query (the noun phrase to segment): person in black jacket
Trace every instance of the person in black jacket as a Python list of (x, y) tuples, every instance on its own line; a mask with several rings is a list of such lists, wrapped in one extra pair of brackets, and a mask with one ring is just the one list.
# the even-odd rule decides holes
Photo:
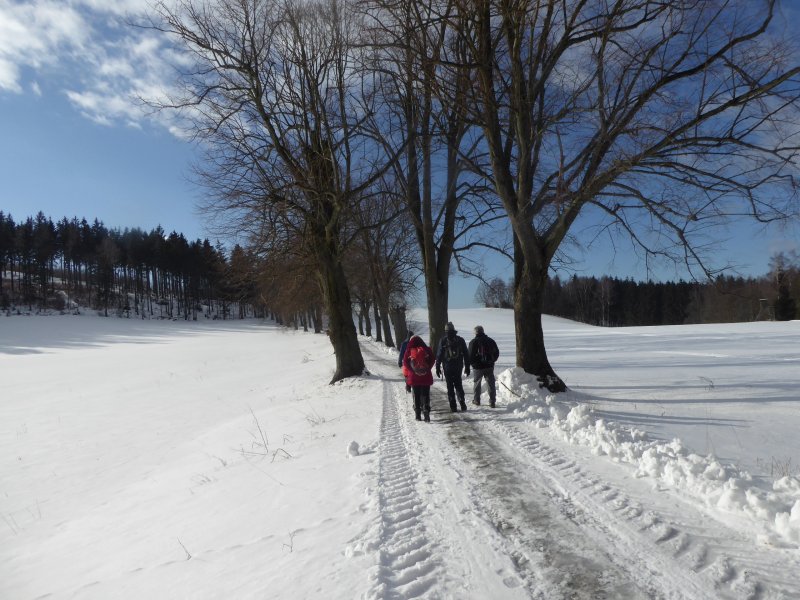
[(405, 340), (401, 344), (399, 349), (398, 368), (403, 366), (404, 355), (409, 341), (413, 336), (415, 332), (408, 330), (407, 336)]
[(443, 369), (446, 382), (449, 404), (452, 412), (457, 412), (456, 397), (456, 392), (462, 411), (466, 411), (465, 395), (461, 379), (462, 369), (468, 377), (470, 373), (470, 366), (467, 358), (468, 350), (464, 339), (458, 335), (452, 322), (448, 322), (445, 328), (445, 335), (440, 342), (436, 356), (435, 370), (438, 377), (442, 376)]
[(496, 386), (494, 372), (494, 365), (499, 357), (499, 350), (494, 340), (486, 335), (482, 326), (478, 325), (474, 328), (475, 338), (469, 342), (468, 352), (469, 362), (473, 372), (473, 404), (480, 405), (481, 388), (482, 378), (486, 378), (489, 390), (490, 407), (494, 408), (496, 404)]
[[(413, 331), (408, 330), (408, 334), (406, 339), (402, 342), (399, 350), (398, 365), (401, 369), (405, 379), (408, 375), (407, 371), (404, 365), (404, 361), (405, 355), (409, 341), (414, 335)], [(408, 384), (406, 384), (406, 393), (411, 393), (411, 386)]]

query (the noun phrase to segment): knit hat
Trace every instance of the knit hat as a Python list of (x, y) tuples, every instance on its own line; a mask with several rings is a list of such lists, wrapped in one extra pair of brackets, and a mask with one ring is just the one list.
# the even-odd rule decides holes
[(475, 325), (474, 331), (476, 335), (484, 334), (484, 329), (481, 325), (477, 325), (476, 327)]
[(445, 331), (448, 332), (450, 332), (457, 333), (457, 332), (452, 322), (448, 322), (445, 327)]

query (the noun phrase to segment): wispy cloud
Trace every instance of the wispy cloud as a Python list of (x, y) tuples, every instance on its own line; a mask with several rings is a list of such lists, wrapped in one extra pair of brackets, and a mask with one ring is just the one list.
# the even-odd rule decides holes
[(12, 0), (0, 0), (0, 39), (4, 40), (0, 48), (0, 60), (15, 66), (13, 79), (5, 81), (3, 88), (19, 93), (23, 88), (20, 80), (23, 68), (28, 68), (38, 70), (56, 64), (65, 53), (72, 55), (82, 50), (86, 44), (89, 31), (85, 19), (68, 4), (45, 1), (20, 3)]
[(17, 93), (23, 91), (19, 83), (20, 73), (18, 66), (12, 61), (0, 56), (0, 90), (5, 90)]
[[(140, 98), (156, 99), (163, 97), (173, 73), (165, 58), (171, 54), (162, 41), (151, 31), (130, 26), (128, 21), (141, 17), (148, 8), (149, 0), (35, 0), (23, 2), (16, 0), (0, 0), (0, 93), (47, 95), (57, 93), (64, 94), (80, 113), (97, 123), (108, 125), (119, 124), (138, 127), (146, 119), (167, 120), (169, 115), (154, 115), (143, 107)], [(171, 124), (162, 122), (169, 129)]]
[(75, 0), (72, 4), (95, 11), (120, 16), (124, 16), (132, 14), (142, 14), (147, 11), (151, 3), (151, 0)]

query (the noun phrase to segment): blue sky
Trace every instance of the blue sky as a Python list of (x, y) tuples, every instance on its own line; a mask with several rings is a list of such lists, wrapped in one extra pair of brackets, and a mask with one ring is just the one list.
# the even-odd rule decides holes
[(194, 205), (201, 192), (188, 180), (196, 148), (175, 136), (167, 115), (147, 115), (134, 96), (147, 94), (168, 82), (167, 67), (160, 59), (160, 47), (150, 34), (124, 25), (125, 14), (136, 15), (146, 4), (135, 0), (107, 2), (95, 1), (0, 2), (0, 183), (0, 209), (20, 220), (40, 210), (55, 219), (72, 216), (101, 219), (107, 226), (153, 228), (160, 224), (168, 233), (174, 229), (192, 239), (208, 235)]
[[(169, 87), (172, 76), (166, 61), (171, 52), (153, 32), (125, 26), (125, 16), (135, 16), (145, 9), (148, 0), (0, 0), (0, 209), (19, 220), (41, 211), (54, 219), (73, 216), (99, 219), (110, 227), (140, 227), (148, 230), (160, 224), (168, 233), (174, 229), (191, 239), (208, 237), (215, 241), (194, 206), (203, 192), (189, 181), (191, 166), (197, 155), (196, 149), (178, 135), (167, 114), (147, 114), (136, 100), (136, 96), (156, 97)], [(798, 229), (783, 231), (774, 226), (764, 230), (744, 222), (729, 230), (730, 241), (719, 242), (718, 263), (737, 263), (742, 274), (764, 275), (772, 253), (798, 248)], [(621, 241), (616, 255), (602, 242), (583, 255), (575, 254), (577, 273), (647, 279), (646, 265)], [(476, 283), (454, 274), (452, 307), (472, 306)], [(509, 279), (512, 270), (504, 259), (486, 258), (487, 273)], [(653, 275), (666, 279), (685, 277), (684, 273), (660, 269)]]
[(37, 97), (30, 94), (10, 95), (0, 96), (0, 129), (6, 134), (0, 142), (0, 208), (19, 220), (40, 210), (55, 220), (65, 216), (100, 220), (110, 227), (139, 227), (150, 229), (160, 224), (168, 232), (175, 230), (192, 239), (206, 236), (202, 221), (192, 206), (201, 192), (189, 181), (190, 164), (194, 156), (194, 149), (162, 128), (146, 124), (141, 129), (117, 125), (101, 125), (88, 120), (76, 111), (66, 99), (57, 95), (53, 98)]

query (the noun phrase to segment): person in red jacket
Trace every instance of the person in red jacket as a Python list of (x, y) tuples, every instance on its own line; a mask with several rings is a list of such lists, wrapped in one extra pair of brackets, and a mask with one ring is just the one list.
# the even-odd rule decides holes
[(435, 358), (433, 352), (420, 337), (415, 335), (409, 340), (403, 361), (406, 375), (406, 384), (412, 387), (414, 398), (414, 407), (416, 420), (421, 420), (423, 413), (425, 422), (430, 422), (430, 388), (434, 382), (431, 370), (435, 362)]

